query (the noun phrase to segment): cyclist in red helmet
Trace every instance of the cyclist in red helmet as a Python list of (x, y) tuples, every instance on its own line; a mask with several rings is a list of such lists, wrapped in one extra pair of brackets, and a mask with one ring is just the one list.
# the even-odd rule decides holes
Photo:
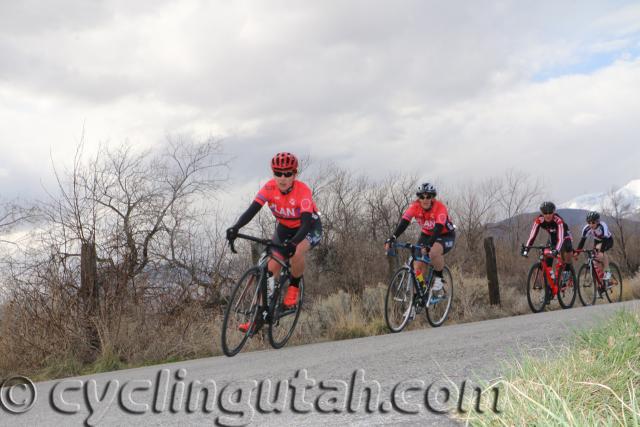
[[(272, 239), (274, 243), (284, 245), (286, 249), (284, 253), (274, 250), (274, 254), (284, 259), (289, 257), (291, 265), (291, 278), (284, 301), (284, 305), (290, 307), (297, 305), (299, 292), (298, 286), (303, 275), (305, 266), (304, 256), (312, 248), (319, 244), (322, 236), (322, 226), (318, 210), (312, 198), (312, 193), (309, 187), (300, 181), (296, 180), (298, 169), (298, 161), (295, 155), (287, 152), (276, 153), (271, 162), (271, 167), (274, 177), (262, 187), (249, 207), (240, 217), (234, 225), (226, 230), (227, 240), (235, 239), (240, 229), (251, 221), (263, 206), (267, 204), (278, 222)], [(277, 262), (271, 260), (268, 265), (269, 272), (274, 277), (278, 277), (281, 267)], [(248, 327), (249, 322), (240, 326), (245, 332)]]

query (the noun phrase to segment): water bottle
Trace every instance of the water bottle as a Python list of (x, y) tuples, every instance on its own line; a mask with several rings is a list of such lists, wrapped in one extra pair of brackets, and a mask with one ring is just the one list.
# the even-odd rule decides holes
[(563, 284), (566, 284), (570, 279), (570, 271), (566, 270), (562, 272), (562, 279), (561, 279)]
[(275, 286), (275, 279), (272, 275), (270, 273), (267, 279), (267, 292), (268, 298), (271, 298), (273, 294)]
[(426, 285), (424, 277), (421, 271), (420, 273), (416, 274), (416, 278), (420, 287), (424, 290), (425, 288), (426, 290)]

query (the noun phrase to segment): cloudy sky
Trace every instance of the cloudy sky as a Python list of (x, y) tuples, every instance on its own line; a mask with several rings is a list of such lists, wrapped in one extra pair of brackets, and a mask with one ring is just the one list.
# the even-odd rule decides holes
[(276, 151), (287, 150), (375, 176), (406, 169), (447, 182), (473, 181), (514, 168), (545, 179), (553, 196), (563, 201), (579, 194), (602, 191), (640, 177), (640, 4), (636, 1), (492, 1), (228, 1), (28, 0), (0, 1), (0, 197), (35, 197), (42, 193), (42, 185), (51, 186), (51, 161), (67, 163), (84, 131), (88, 151), (101, 143), (118, 144), (125, 140), (147, 148), (162, 142), (168, 133), (224, 137), (226, 151), (234, 156), (229, 197), (236, 198), (268, 176), (268, 160)]

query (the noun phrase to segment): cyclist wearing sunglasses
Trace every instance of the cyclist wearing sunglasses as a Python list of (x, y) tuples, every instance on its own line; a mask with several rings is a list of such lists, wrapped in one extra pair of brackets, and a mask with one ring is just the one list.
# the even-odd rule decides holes
[[(606, 223), (600, 220), (600, 214), (595, 211), (587, 212), (586, 219), (587, 223), (582, 230), (582, 236), (577, 248), (580, 250), (584, 247), (587, 237), (593, 236), (594, 240), (594, 248), (597, 252), (596, 259), (602, 263), (604, 268), (604, 273), (603, 280), (607, 281), (611, 279), (611, 273), (609, 265), (609, 256), (605, 253), (613, 247), (613, 237)], [(575, 258), (577, 259), (578, 255), (576, 253)]]
[[(390, 246), (406, 229), (414, 218), (421, 227), (421, 233), (417, 244), (424, 246), (423, 253), (429, 255), (434, 271), (435, 280), (433, 286), (434, 292), (443, 289), (442, 274), (445, 264), (444, 255), (453, 248), (455, 240), (455, 227), (451, 221), (446, 207), (443, 203), (435, 199), (437, 192), (435, 186), (429, 183), (424, 183), (418, 186), (416, 194), (417, 198), (404, 213), (392, 236), (385, 243), (385, 249), (389, 250)], [(426, 270), (426, 264), (421, 261), (417, 261), (415, 266), (416, 274), (421, 277)]]
[[(299, 292), (298, 285), (303, 275), (305, 266), (304, 255), (312, 248), (319, 244), (322, 236), (322, 227), (318, 210), (312, 198), (312, 193), (309, 187), (296, 179), (298, 168), (298, 160), (292, 153), (282, 152), (275, 155), (270, 162), (274, 178), (268, 181), (260, 190), (252, 203), (232, 227), (228, 228), (226, 233), (228, 240), (233, 240), (241, 228), (250, 222), (263, 206), (267, 204), (278, 222), (272, 239), (274, 243), (284, 245), (286, 249), (283, 254), (274, 249), (274, 254), (282, 258), (290, 258), (291, 268), (291, 278), (284, 301), (285, 306), (291, 307), (297, 305)], [(268, 268), (273, 277), (278, 277), (281, 267), (277, 262), (270, 260)]]
[[(533, 223), (529, 238), (525, 245), (527, 247), (531, 246), (534, 242), (541, 227), (548, 232), (551, 244), (554, 248), (552, 252), (554, 256), (560, 253), (565, 264), (563, 276), (563, 280), (567, 281), (570, 274), (570, 270), (573, 258), (572, 257), (573, 249), (572, 245), (573, 239), (568, 225), (561, 216), (556, 213), (556, 207), (554, 203), (549, 201), (545, 201), (540, 206), (541, 215), (536, 218)], [(547, 264), (550, 268), (553, 262), (553, 258), (547, 258)], [(526, 247), (521, 255), (527, 256)]]

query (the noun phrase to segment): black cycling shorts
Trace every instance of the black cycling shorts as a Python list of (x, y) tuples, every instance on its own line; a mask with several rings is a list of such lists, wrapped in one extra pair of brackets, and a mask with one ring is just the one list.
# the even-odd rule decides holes
[(594, 246), (596, 246), (599, 244), (601, 245), (599, 251), (604, 253), (612, 248), (614, 244), (613, 238), (609, 237), (602, 240), (595, 240), (594, 242)]
[[(573, 252), (573, 248), (572, 243), (573, 241), (571, 236), (566, 236), (560, 249), (560, 251), (563, 253), (569, 252)], [(556, 242), (552, 240), (548, 241), (549, 246), (550, 245), (552, 249), (556, 247)]]
[[(443, 254), (447, 253), (454, 247), (455, 239), (455, 232), (452, 231), (444, 235), (440, 235), (440, 236), (436, 238), (435, 242), (440, 243), (443, 247)], [(431, 236), (421, 233), (417, 243), (419, 245), (426, 245), (429, 240), (430, 242)]]
[[(286, 227), (281, 224), (278, 224), (272, 237), (272, 241), (276, 244), (282, 244), (285, 240), (289, 240), (294, 237), (298, 230), (298, 228), (290, 228)], [(305, 237), (305, 238), (309, 242), (312, 249), (320, 243), (322, 235), (322, 225), (319, 217), (314, 220), (313, 219), (311, 228)], [(274, 249), (274, 252), (279, 252)]]

